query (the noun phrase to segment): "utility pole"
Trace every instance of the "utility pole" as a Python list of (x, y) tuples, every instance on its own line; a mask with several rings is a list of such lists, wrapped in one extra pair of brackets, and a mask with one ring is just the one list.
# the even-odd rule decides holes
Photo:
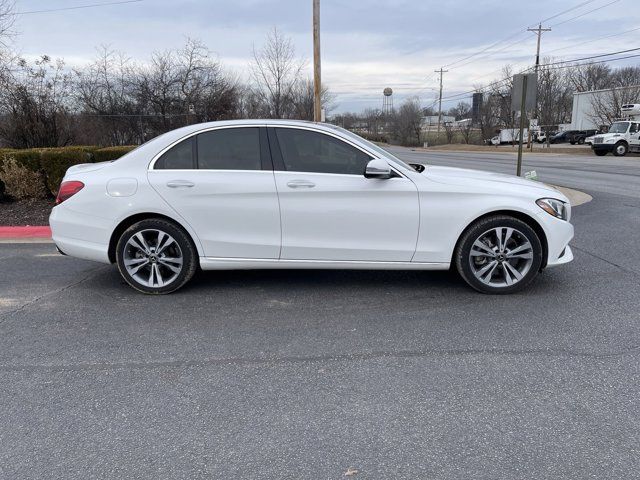
[[(527, 31), (535, 32), (537, 36), (537, 45), (536, 54), (535, 69), (536, 75), (539, 69), (540, 59), (540, 50), (542, 33), (545, 32), (551, 31), (551, 28), (542, 28), (541, 24), (536, 28), (528, 28)], [(528, 148), (532, 149), (532, 138), (531, 131), (529, 131), (528, 142)], [(536, 104), (534, 115), (538, 120), (538, 128), (540, 128), (540, 124), (538, 112)], [(548, 129), (546, 129), (547, 143), (547, 147), (549, 147), (549, 140)]]
[(313, 0), (313, 38), (314, 60), (314, 122), (322, 122), (321, 88), (321, 66), (320, 43), (320, 0)]
[(542, 28), (541, 24), (536, 28), (528, 28), (527, 31), (535, 32), (537, 35), (537, 44), (536, 57), (535, 70), (537, 73), (539, 66), (540, 49), (541, 41), (541, 37), (543, 32), (551, 31), (551, 28)]
[(443, 73), (449, 72), (445, 70), (444, 71), (442, 67), (438, 70), (435, 70), (435, 73), (439, 73), (440, 75), (439, 101), (438, 125), (437, 134), (438, 132), (438, 140), (441, 126), (442, 112), (442, 103), (443, 81)]

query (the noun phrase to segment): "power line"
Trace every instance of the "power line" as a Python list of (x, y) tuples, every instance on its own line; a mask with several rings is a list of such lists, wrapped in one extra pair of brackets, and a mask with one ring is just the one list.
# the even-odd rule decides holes
[[(640, 48), (635, 48), (626, 50), (604, 54), (565, 61), (548, 63), (539, 65), (541, 67), (556, 69), (565, 68), (577, 67), (595, 64), (624, 60), (626, 59), (640, 57), (640, 54), (630, 55), (611, 59), (607, 59), (593, 62), (583, 63), (571, 63), (586, 60), (587, 60), (636, 51), (640, 50)], [(468, 91), (442, 98), (443, 101), (451, 100), (456, 98), (465, 97), (477, 92), (483, 92), (492, 87), (508, 83), (512, 77), (511, 76), (495, 81), (481, 88)], [(533, 69), (535, 67), (529, 67), (520, 73), (525, 73)], [(435, 101), (432, 106), (436, 103)]]
[[(461, 67), (503, 51), (512, 46), (515, 46), (528, 40), (528, 38), (521, 39), (511, 43), (497, 50), (488, 51), (508, 40), (521, 36), (523, 32), (517, 32), (475, 53), (454, 62), (444, 65), (444, 67), (460, 68)], [(621, 0), (615, 0), (595, 8), (574, 16), (550, 26), (550, 28), (572, 21), (611, 5), (611, 4), (619, 2)], [(538, 23), (541, 24), (587, 5), (592, 3), (597, 0), (588, 0), (581, 3), (545, 19)], [(470, 60), (485, 52), (489, 52), (487, 54), (474, 60)], [(461, 65), (459, 64), (462, 62), (466, 62)]]
[(567, 49), (587, 44), (592, 43), (599, 40), (625, 35), (632, 32), (640, 30), (640, 26), (626, 31), (602, 36), (598, 37), (582, 42), (559, 48), (545, 52), (548, 54)]
[(548, 21), (563, 15), (566, 13), (573, 11), (586, 5), (592, 3), (597, 0), (590, 0), (583, 2), (584, 3), (572, 7), (552, 16), (542, 20), (538, 23), (544, 23), (548, 22)]
[(547, 66), (546, 68), (554, 69), (558, 69), (576, 67), (592, 65), (596, 64), (605, 63), (633, 58), (640, 57), (640, 54), (636, 54), (634, 55), (630, 55), (616, 58), (597, 61), (584, 63), (553, 66), (553, 64), (548, 64), (552, 66)]
[(638, 48), (629, 49), (610, 53), (609, 53), (580, 58), (554, 62), (548, 63), (541, 66), (549, 66), (567, 63), (577, 62), (587, 60), (620, 54), (627, 53), (640, 50), (640, 47)]
[(90, 4), (82, 5), (71, 7), (67, 7), (51, 9), (36, 10), (30, 11), (20, 12), (16, 12), (16, 15), (25, 15), (34, 14), (55, 12), (82, 9), (123, 4), (136, 3), (144, 1), (145, 0), (119, 0), (121, 1), (116, 1), (104, 3)]
[(564, 24), (569, 22), (587, 15), (588, 14), (595, 12), (615, 3), (619, 2), (621, 0), (613, 0), (613, 1), (591, 10), (586, 12), (570, 18), (555, 24), (551, 25), (551, 27), (553, 27)]

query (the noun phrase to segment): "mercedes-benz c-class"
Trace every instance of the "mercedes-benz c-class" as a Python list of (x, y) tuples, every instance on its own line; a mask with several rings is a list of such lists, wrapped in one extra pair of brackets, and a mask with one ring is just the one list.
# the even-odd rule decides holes
[(171, 131), (145, 143), (116, 161), (73, 166), (66, 172), (50, 217), (54, 243), (66, 255), (116, 265), (125, 281), (140, 292), (159, 294), (173, 292), (189, 281), (197, 270), (256, 269), (389, 269), (446, 270), (453, 266), (470, 286), (484, 293), (511, 293), (526, 287), (542, 269), (570, 262), (573, 257), (569, 243), (575, 233), (570, 222), (571, 208), (567, 197), (551, 186), (513, 176), (479, 171), (407, 163), (371, 142), (334, 125), (282, 120), (245, 120), (197, 124)]

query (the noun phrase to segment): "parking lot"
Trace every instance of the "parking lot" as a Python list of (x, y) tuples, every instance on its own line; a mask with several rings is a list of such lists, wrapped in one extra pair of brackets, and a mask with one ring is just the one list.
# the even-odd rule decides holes
[[(51, 244), (0, 244), (0, 478), (342, 478), (349, 468), (359, 471), (354, 478), (505, 479), (530, 478), (636, 478), (640, 463), (640, 295), (640, 157), (526, 155), (524, 170), (536, 170), (540, 180), (585, 191), (594, 199), (574, 209), (574, 263), (543, 273), (525, 293), (509, 296), (483, 296), (469, 289), (455, 274), (445, 272), (297, 271), (205, 272), (177, 294), (158, 297), (139, 295), (122, 282), (115, 268), (60, 256)], [(394, 152), (408, 161), (514, 172), (514, 156), (506, 153), (436, 152), (395, 148)]]

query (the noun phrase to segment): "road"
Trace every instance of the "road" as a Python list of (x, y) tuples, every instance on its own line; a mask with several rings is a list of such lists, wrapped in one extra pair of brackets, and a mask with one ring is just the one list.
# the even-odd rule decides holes
[[(161, 297), (142, 296), (123, 284), (114, 268), (59, 256), (50, 244), (0, 244), (0, 479), (86, 478), (282, 478), (339, 479), (350, 468), (359, 470), (353, 478), (489, 479), (636, 478), (640, 465), (640, 287), (638, 159), (624, 159), (556, 156), (527, 158), (527, 169), (535, 168), (544, 180), (584, 190), (595, 198), (574, 210), (576, 260), (563, 268), (546, 271), (526, 292), (510, 296), (484, 296), (467, 289), (455, 275), (445, 272), (274, 271), (202, 273), (180, 293)], [(513, 161), (503, 154), (427, 153), (395, 150), (411, 161), (507, 171)]]
[[(525, 153), (523, 157), (523, 172), (535, 170), (541, 181), (573, 188), (585, 191), (600, 192), (636, 198), (640, 198), (640, 155), (631, 155), (624, 157), (584, 155), (547, 154)], [(516, 172), (516, 154), (502, 151), (476, 152), (454, 152), (417, 149), (413, 150), (400, 147), (390, 147), (389, 150), (403, 159), (412, 162), (480, 169), (512, 174)]]

